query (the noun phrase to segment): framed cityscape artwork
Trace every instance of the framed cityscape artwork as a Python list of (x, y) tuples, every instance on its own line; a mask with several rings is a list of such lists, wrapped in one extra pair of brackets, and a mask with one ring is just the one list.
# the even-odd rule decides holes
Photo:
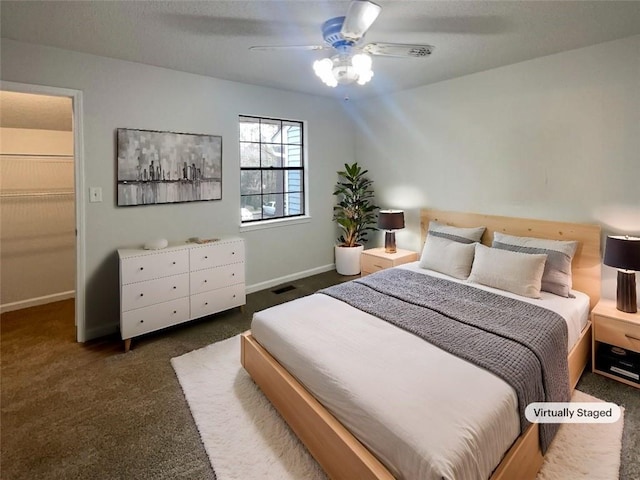
[(117, 129), (117, 206), (127, 206), (217, 200), (222, 198), (222, 136), (127, 129)]

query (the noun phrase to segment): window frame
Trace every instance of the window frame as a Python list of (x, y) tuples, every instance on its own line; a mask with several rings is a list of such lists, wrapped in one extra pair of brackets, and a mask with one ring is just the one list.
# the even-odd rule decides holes
[[(307, 131), (307, 121), (254, 115), (238, 114), (238, 136), (240, 183), (240, 192), (241, 210), (245, 204), (242, 199), (245, 197), (260, 196), (260, 218), (244, 220), (240, 214), (240, 230), (250, 230), (274, 226), (304, 223), (310, 221), (308, 187), (308, 151), (306, 143)], [(263, 155), (265, 151), (265, 146), (275, 146), (275, 150), (284, 151), (291, 145), (300, 147), (300, 166), (263, 166)], [(273, 124), (279, 122), (280, 142), (265, 142), (259, 128), (257, 140), (242, 140), (241, 125), (245, 119), (262, 125), (262, 122)], [(265, 217), (263, 207), (268, 202), (267, 198), (272, 198), (277, 195), (284, 200), (290, 194), (298, 194), (302, 212), (298, 213), (285, 215), (287, 205), (283, 200), (282, 215)], [(242, 184), (243, 172), (258, 172), (260, 176), (260, 191), (256, 193), (243, 193)], [(282, 176), (282, 191), (265, 192), (265, 186), (262, 180), (264, 173), (272, 174), (279, 171)], [(243, 145), (256, 144), (258, 154), (258, 166), (243, 166)], [(300, 128), (300, 143), (288, 143), (284, 137), (284, 128), (288, 123)], [(285, 178), (288, 171), (299, 171), (300, 190), (287, 190), (286, 184), (288, 180)]]

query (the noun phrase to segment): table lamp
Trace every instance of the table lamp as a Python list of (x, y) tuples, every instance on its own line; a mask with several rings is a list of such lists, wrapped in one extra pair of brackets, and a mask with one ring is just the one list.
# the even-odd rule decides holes
[(640, 271), (640, 237), (620, 236), (607, 236), (605, 247), (604, 264), (618, 269), (617, 278), (617, 309), (629, 313), (637, 313), (637, 303), (635, 271)]
[(405, 228), (404, 219), (404, 212), (400, 210), (382, 210), (379, 212), (378, 223), (378, 227), (383, 230), (385, 230), (385, 253), (396, 253), (397, 249), (396, 250), (395, 230)]

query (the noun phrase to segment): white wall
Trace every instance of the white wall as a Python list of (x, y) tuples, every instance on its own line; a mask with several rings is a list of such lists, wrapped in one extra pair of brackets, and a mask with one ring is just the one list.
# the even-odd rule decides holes
[(0, 153), (2, 154), (0, 200), (0, 257), (1, 261), (0, 298), (0, 308), (3, 312), (73, 297), (75, 286), (75, 236), (73, 136), (72, 132), (14, 128), (0, 128)]
[[(541, 58), (354, 104), (353, 117), (358, 125), (356, 159), (372, 171), (380, 206), (407, 209), (408, 229), (397, 234), (399, 247), (419, 249), (418, 208), (424, 207), (601, 224), (605, 233), (618, 232), (640, 235), (640, 35), (629, 38)], [(615, 298), (615, 270), (603, 266), (603, 294)]]
[[(307, 223), (242, 233), (247, 245), (247, 285), (262, 285), (270, 280), (328, 268), (332, 265), (335, 227), (331, 219), (336, 171), (344, 162), (353, 160), (352, 126), (338, 101), (236, 83), (154, 67), (2, 39), (1, 80), (83, 90), (85, 185), (103, 187), (103, 203), (87, 203), (85, 207), (87, 284), (86, 289), (86, 320), (89, 338), (112, 331), (118, 322), (118, 271), (116, 251), (117, 247), (141, 245), (147, 240), (161, 236), (175, 242), (196, 236), (207, 237), (239, 234), (240, 213), (238, 151), (238, 114), (244, 114), (286, 118), (306, 121), (309, 158), (309, 189), (311, 221)], [(117, 208), (115, 194), (115, 132), (118, 127), (221, 135), (223, 139), (223, 199), (218, 201)]]
[[(418, 208), (429, 207), (602, 224), (605, 233), (616, 232), (640, 234), (640, 190), (638, 186), (640, 135), (640, 37), (636, 36), (488, 71), (392, 95), (350, 103), (347, 116), (338, 101), (234, 83), (173, 71), (2, 39), (2, 80), (83, 90), (84, 120), (85, 186), (102, 186), (105, 202), (86, 204), (87, 250), (87, 321), (90, 336), (116, 326), (118, 313), (116, 248), (163, 236), (175, 241), (192, 236), (238, 234), (239, 181), (236, 119), (239, 114), (265, 115), (309, 121), (311, 223), (242, 233), (248, 244), (248, 285), (260, 285), (277, 278), (330, 266), (336, 228), (331, 221), (332, 193), (336, 169), (355, 159), (371, 170), (380, 206), (406, 209), (408, 228), (398, 234), (399, 247), (419, 249)], [(216, 202), (121, 208), (115, 207), (115, 129), (122, 127), (223, 135), (223, 200)], [(604, 296), (615, 296), (615, 272), (604, 266)], [(357, 130), (354, 154), (353, 127)]]

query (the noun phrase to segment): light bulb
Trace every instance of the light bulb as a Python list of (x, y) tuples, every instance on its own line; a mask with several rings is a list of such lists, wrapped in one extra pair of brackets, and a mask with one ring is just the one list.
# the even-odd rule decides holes
[(362, 73), (358, 76), (357, 84), (361, 85), (365, 85), (368, 81), (369, 82), (373, 76), (373, 71), (369, 70), (368, 72)]
[(325, 58), (321, 60), (316, 60), (313, 65), (314, 72), (321, 78), (323, 74), (330, 73), (333, 66), (333, 62), (329, 58)]
[(373, 75), (373, 71), (371, 69), (372, 61), (370, 56), (366, 54), (358, 54), (351, 56), (344, 54), (318, 60), (313, 63), (313, 68), (316, 75), (321, 79), (323, 83), (330, 87), (335, 87), (339, 84), (348, 84), (354, 82), (363, 85), (370, 81)]
[(325, 58), (321, 60), (316, 60), (313, 64), (313, 68), (315, 73), (327, 86), (332, 87), (337, 86), (337, 82), (332, 72), (333, 68), (333, 60), (329, 58)]
[(358, 74), (359, 74), (371, 71), (372, 61), (370, 55), (360, 53), (353, 56), (352, 61), (353, 66), (356, 70)]

